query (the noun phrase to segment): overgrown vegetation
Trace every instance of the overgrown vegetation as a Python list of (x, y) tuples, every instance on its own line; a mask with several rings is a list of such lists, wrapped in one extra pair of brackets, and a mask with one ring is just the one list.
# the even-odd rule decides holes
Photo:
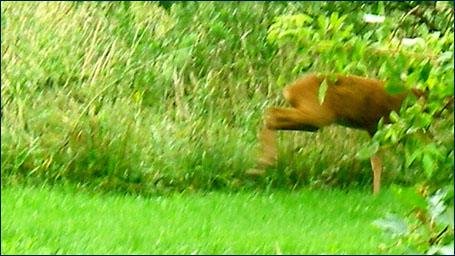
[[(154, 2), (9, 3), (2, 4), (2, 163), (2, 182), (13, 183), (69, 182), (102, 190), (117, 190), (141, 193), (161, 192), (170, 189), (209, 189), (222, 188), (237, 189), (248, 185), (242, 175), (244, 170), (254, 164), (257, 132), (264, 106), (282, 103), (280, 88), (301, 75), (292, 71), (301, 58), (290, 49), (281, 48), (267, 42), (267, 32), (276, 15), (298, 12), (307, 8), (298, 3), (255, 3), (219, 2), (174, 4), (167, 11)], [(366, 135), (360, 132), (339, 128), (329, 128), (317, 134), (282, 134), (286, 138), (281, 145), (281, 164), (273, 177), (265, 181), (262, 185), (293, 188), (303, 185), (362, 185), (371, 183), (368, 162), (356, 160), (352, 157), (364, 142)], [(392, 170), (399, 169), (392, 161), (388, 167)], [(307, 143), (317, 137), (319, 143)], [(348, 135), (352, 140), (343, 140)]]

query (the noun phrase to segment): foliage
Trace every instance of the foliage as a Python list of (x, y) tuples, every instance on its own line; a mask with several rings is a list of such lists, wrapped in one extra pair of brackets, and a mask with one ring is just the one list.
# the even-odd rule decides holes
[(393, 237), (399, 239), (392, 246), (400, 248), (403, 254), (418, 254), (416, 253), (454, 255), (454, 219), (453, 210), (454, 190), (452, 185), (439, 190), (432, 195), (427, 195), (427, 188), (423, 187), (419, 189), (394, 187), (393, 189), (397, 197), (403, 205), (408, 206), (408, 213), (404, 216), (388, 214), (385, 219), (376, 220), (373, 224), (380, 228), (385, 230)]

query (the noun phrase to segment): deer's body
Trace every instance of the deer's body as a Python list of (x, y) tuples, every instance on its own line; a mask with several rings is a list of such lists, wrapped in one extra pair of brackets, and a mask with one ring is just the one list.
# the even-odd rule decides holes
[[(389, 112), (398, 111), (403, 101), (409, 92), (393, 95), (388, 94), (384, 87), (384, 82), (355, 76), (349, 76), (337, 75), (334, 81), (325, 76), (308, 75), (286, 88), (283, 93), (287, 101), (291, 104), (292, 108), (269, 108), (265, 117), (265, 127), (261, 130), (262, 154), (259, 163), (264, 167), (272, 164), (276, 157), (276, 140), (275, 130), (293, 130), (314, 131), (324, 126), (335, 123), (344, 126), (365, 130), (372, 135), (376, 132), (378, 122), (382, 116), (385, 123), (389, 122)], [(381, 160), (375, 155), (371, 160), (374, 177), (374, 194), (379, 191), (382, 168)], [(323, 103), (319, 104), (318, 97), (319, 87), (325, 78), (328, 86)], [(251, 173), (257, 173), (258, 169), (256, 169)], [(418, 94), (417, 90), (412, 93)]]

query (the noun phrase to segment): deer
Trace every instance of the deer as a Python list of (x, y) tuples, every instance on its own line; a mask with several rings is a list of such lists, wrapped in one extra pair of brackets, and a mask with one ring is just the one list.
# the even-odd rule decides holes
[[(264, 119), (264, 125), (260, 130), (260, 156), (257, 162), (257, 167), (246, 171), (246, 175), (261, 176), (266, 175), (265, 167), (271, 167), (277, 159), (277, 145), (276, 130), (292, 130), (314, 132), (321, 128), (332, 124), (367, 131), (371, 138), (376, 133), (379, 120), (383, 117), (384, 124), (390, 123), (389, 114), (393, 111), (398, 112), (405, 98), (411, 93), (418, 97), (425, 97), (425, 92), (414, 88), (398, 94), (390, 94), (386, 92), (385, 86), (386, 82), (352, 75), (330, 74), (323, 75), (309, 74), (283, 89), (283, 96), (292, 107), (288, 108), (269, 107), (265, 112)], [(382, 169), (382, 161), (378, 152), (369, 159), (373, 173), (373, 195), (379, 194)], [(318, 99), (319, 89), (324, 80), (328, 83), (324, 99), (321, 104)]]

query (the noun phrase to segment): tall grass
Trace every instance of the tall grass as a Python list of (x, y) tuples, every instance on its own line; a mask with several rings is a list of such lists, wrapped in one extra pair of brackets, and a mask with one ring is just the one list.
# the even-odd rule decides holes
[[(293, 70), (300, 57), (294, 55), (291, 46), (278, 49), (266, 42), (266, 30), (276, 15), (299, 11), (294, 5), (253, 2), (215, 2), (175, 4), (167, 11), (155, 2), (4, 2), (1, 7), (2, 31), (1, 58), (1, 122), (2, 183), (40, 182), (68, 182), (101, 190), (120, 190), (135, 193), (151, 193), (173, 189), (238, 189), (250, 185), (243, 175), (244, 170), (254, 165), (256, 155), (257, 131), (262, 123), (261, 116), (267, 105), (284, 105), (280, 89), (300, 76)], [(280, 133), (280, 162), (269, 177), (258, 183), (267, 186), (294, 188), (304, 185), (369, 185), (371, 177), (368, 164), (353, 157), (368, 137), (364, 133), (343, 128), (329, 127), (313, 134), (288, 132)], [(398, 169), (391, 152), (385, 168), (393, 172), (384, 179), (396, 177)]]

